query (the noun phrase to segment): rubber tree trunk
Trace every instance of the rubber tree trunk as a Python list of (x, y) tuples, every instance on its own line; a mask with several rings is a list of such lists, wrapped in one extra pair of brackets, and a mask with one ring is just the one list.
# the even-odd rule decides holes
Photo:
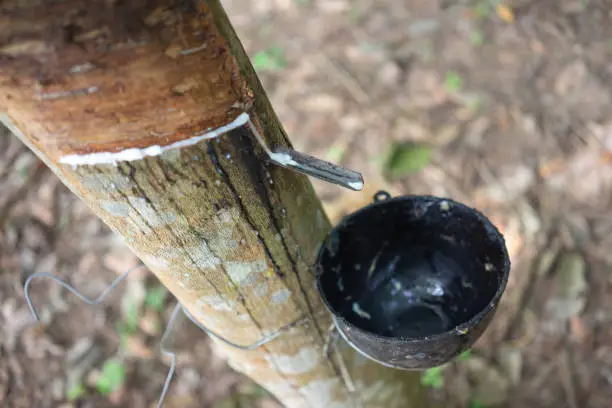
[(208, 1), (8, 0), (0, 3), (0, 106), (3, 122), (59, 176), (61, 180), (113, 229), (200, 322), (235, 343), (247, 345), (290, 324), (290, 328), (274, 340), (250, 352), (220, 344), (231, 366), (255, 380), (290, 408), (307, 407), (427, 407), (427, 403), (416, 374), (389, 369), (366, 360), (342, 342), (326, 357), (323, 352), (331, 320), (316, 292), (311, 265), (318, 245), (331, 227), (307, 177), (270, 163), (248, 128), (239, 124), (245, 112), (271, 146), (289, 146), (288, 140), (219, 1)]

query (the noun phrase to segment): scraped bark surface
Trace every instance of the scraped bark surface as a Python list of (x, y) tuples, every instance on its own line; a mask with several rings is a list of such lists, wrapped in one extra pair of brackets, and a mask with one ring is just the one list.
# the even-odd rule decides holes
[[(219, 344), (231, 365), (268, 389), (287, 407), (427, 407), (417, 374), (388, 369), (363, 358), (342, 342), (326, 357), (323, 352), (331, 320), (316, 291), (311, 267), (318, 246), (331, 227), (307, 178), (271, 164), (246, 127), (239, 126), (215, 138), (187, 143), (233, 121), (245, 111), (271, 146), (288, 146), (288, 141), (249, 62), (220, 4), (216, 1), (61, 1), (52, 2), (11, 0), (0, 4), (0, 105), (4, 122), (82, 199), (117, 233), (200, 322), (235, 343), (247, 345), (284, 327), (282, 336), (250, 352)], [(108, 153), (101, 162), (82, 165), (61, 164), (63, 158)], [(134, 153), (132, 160), (112, 160), (129, 149)], [(346, 367), (350, 380), (342, 374)]]

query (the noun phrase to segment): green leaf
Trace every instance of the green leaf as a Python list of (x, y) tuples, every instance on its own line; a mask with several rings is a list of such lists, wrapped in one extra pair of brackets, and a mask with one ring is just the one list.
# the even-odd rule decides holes
[(120, 346), (123, 350), (127, 348), (127, 342), (129, 337), (132, 333), (125, 323), (121, 322), (122, 321), (117, 321), (115, 325), (116, 326), (116, 330), (119, 335), (120, 341)]
[(493, 7), (489, 0), (481, 0), (474, 8), (474, 14), (477, 19), (483, 19), (489, 17), (493, 10)]
[(165, 301), (166, 296), (168, 292), (166, 288), (161, 285), (159, 285), (147, 291), (145, 299), (145, 304), (147, 306), (155, 311), (160, 312), (162, 311)]
[(74, 401), (78, 399), (86, 393), (86, 389), (85, 388), (81, 382), (77, 382), (71, 386), (68, 390), (66, 394), (66, 398), (70, 401)]
[(422, 374), (421, 378), (421, 382), (424, 386), (436, 389), (441, 389), (444, 385), (444, 366), (440, 366), (438, 367), (434, 367), (427, 370)]
[(485, 40), (484, 33), (480, 30), (476, 29), (472, 31), (471, 31), (469, 35), (469, 39), (471, 43), (472, 44), (476, 46), (480, 46), (484, 44)]
[(128, 305), (124, 318), (127, 330), (130, 334), (136, 332), (140, 318), (140, 313), (138, 305), (133, 302)]
[(279, 46), (274, 46), (265, 50), (258, 52), (253, 56), (252, 61), (253, 66), (256, 71), (261, 71), (265, 70), (276, 71), (281, 70), (286, 67), (287, 63), (284, 54), (284, 50)]
[(239, 394), (247, 396), (261, 397), (265, 397), (270, 395), (264, 388), (253, 382), (248, 381), (241, 385), (238, 390)]
[(116, 360), (107, 360), (104, 365), (101, 374), (96, 383), (96, 388), (99, 393), (106, 396), (122, 387), (125, 381), (126, 373), (125, 365), (123, 363)]
[(456, 93), (460, 91), (463, 87), (463, 80), (461, 76), (455, 71), (448, 71), (446, 74), (444, 84), (445, 82), (445, 89), (450, 93)]
[(419, 172), (429, 164), (431, 160), (432, 150), (430, 147), (408, 143), (397, 143), (392, 147), (385, 164), (385, 173), (392, 179)]
[(336, 163), (342, 161), (343, 158), (346, 152), (346, 149), (342, 146), (334, 145), (336, 146), (331, 146), (326, 153), (326, 160)]
[(260, 386), (256, 386), (254, 391), (253, 394), (260, 397), (265, 397), (270, 396), (269, 392), (262, 387)]
[(469, 349), (465, 351), (458, 356), (458, 360), (461, 361), (465, 361), (469, 359), (471, 357), (472, 353), (471, 349)]
[(470, 408), (486, 408), (486, 406), (481, 402), (477, 400), (472, 400), (470, 403)]

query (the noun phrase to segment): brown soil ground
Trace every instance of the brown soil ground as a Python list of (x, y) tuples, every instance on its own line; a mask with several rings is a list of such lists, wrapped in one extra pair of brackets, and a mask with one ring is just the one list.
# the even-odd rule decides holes
[[(513, 264), (511, 278), (495, 321), (467, 358), (447, 365), (431, 394), (447, 407), (611, 408), (612, 400), (612, 124), (612, 0), (519, 0), (501, 3), (491, 0), (257, 0), (227, 0), (223, 1), (296, 148), (364, 172), (367, 188), (359, 194), (314, 182), (333, 220), (366, 204), (379, 188), (396, 194), (425, 193), (448, 196), (480, 208), (498, 225), (506, 237)], [(89, 295), (99, 294), (112, 279), (138, 261), (20, 142), (6, 134), (0, 138), (0, 407), (151, 407), (156, 402), (168, 368), (168, 360), (160, 356), (157, 344), (174, 304), (168, 296), (160, 307), (143, 299), (154, 299), (156, 280), (144, 271), (132, 274), (101, 307), (88, 307), (45, 279), (34, 284), (32, 294), (47, 328), (33, 329), (21, 285), (35, 271), (55, 272)], [(179, 362), (166, 407), (277, 407), (271, 398), (211, 354), (206, 337), (188, 322), (179, 322), (174, 340)], [(433, 154), (422, 169), (388, 180), (383, 171), (386, 154), (394, 142), (427, 146)], [(105, 360), (121, 355), (127, 375), (122, 387), (106, 397), (95, 389)], [(68, 393), (83, 394), (69, 403)]]

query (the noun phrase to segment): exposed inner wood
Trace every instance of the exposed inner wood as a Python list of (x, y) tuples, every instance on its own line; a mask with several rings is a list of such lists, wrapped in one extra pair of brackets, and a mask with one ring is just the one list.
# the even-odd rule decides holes
[(214, 22), (202, 3), (184, 2), (158, 1), (154, 2), (132, 1), (128, 2), (72, 1), (58, 2), (27, 2), (11, 1), (2, 3), (2, 29), (0, 33), (0, 105), (16, 123), (46, 123), (34, 142), (54, 159), (64, 154), (122, 150), (128, 148), (167, 144), (198, 135), (229, 122), (252, 104), (252, 98), (237, 80), (239, 76), (225, 43), (211, 28)]
[[(363, 358), (342, 342), (328, 359), (323, 352), (331, 319), (315, 290), (312, 266), (318, 246), (331, 227), (307, 177), (271, 164), (246, 127), (233, 130), (217, 138), (135, 161), (72, 167), (58, 163), (63, 155), (168, 145), (229, 123), (241, 112), (247, 111), (270, 146), (288, 146), (288, 141), (240, 43), (218, 1), (200, 2), (183, 1), (119, 2), (73, 0), (53, 3), (14, 0), (2, 3), (2, 25), (7, 28), (0, 31), (0, 107), (13, 131), (52, 168), (55, 173), (117, 233), (200, 322), (237, 344), (250, 344), (292, 322), (293, 328), (266, 345), (250, 352), (221, 345), (231, 365), (268, 389), (288, 407), (428, 407), (416, 374), (388, 369)], [(351, 378), (348, 383), (341, 373), (346, 366)]]

